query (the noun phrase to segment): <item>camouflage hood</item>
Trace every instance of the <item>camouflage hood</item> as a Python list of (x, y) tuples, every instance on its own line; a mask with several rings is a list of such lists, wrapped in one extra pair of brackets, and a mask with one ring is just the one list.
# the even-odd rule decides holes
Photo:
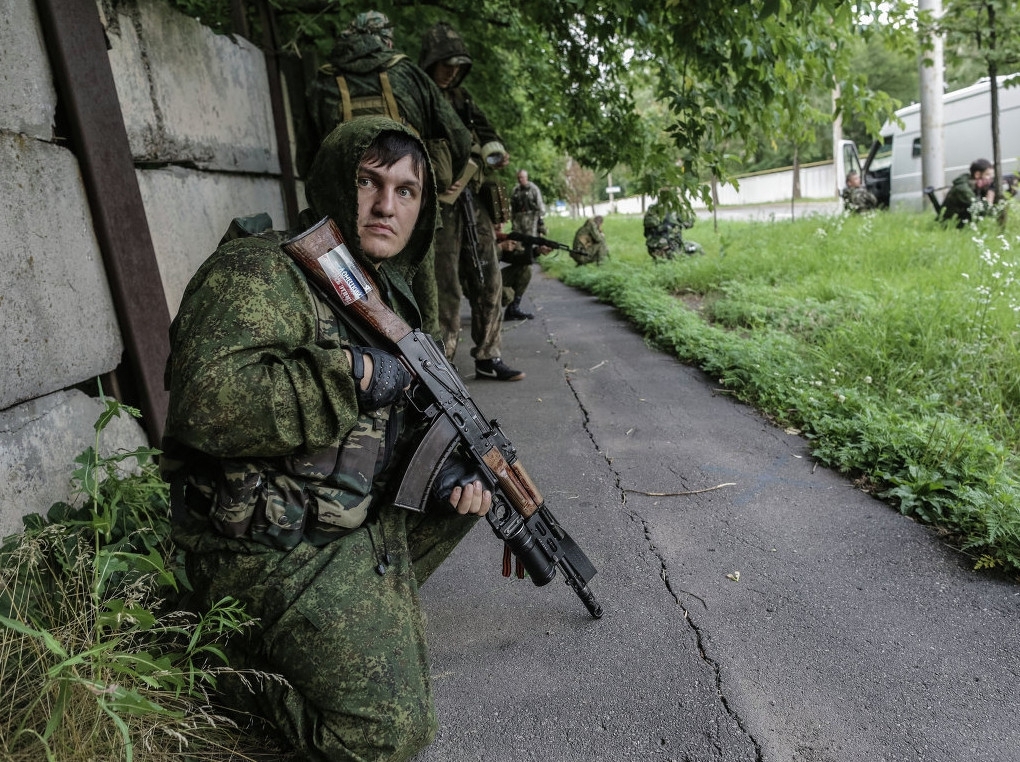
[[(305, 189), (306, 197), (313, 212), (319, 217), (328, 215), (336, 222), (351, 251), (364, 266), (373, 267), (372, 263), (362, 254), (357, 228), (358, 191), (357, 170), (366, 151), (380, 133), (390, 130), (405, 133), (421, 143), (407, 128), (385, 117), (362, 117), (340, 125), (326, 137), (309, 171)], [(408, 282), (430, 249), (436, 226), (437, 204), (434, 174), (429, 163), (428, 177), (424, 179), (424, 189), (421, 211), (407, 247), (386, 264), (398, 269)]]
[(337, 72), (364, 74), (381, 69), (398, 52), (391, 49), (379, 35), (347, 31), (340, 36), (329, 57), (329, 62)]
[(431, 27), (425, 34), (422, 41), (419, 63), (420, 68), (428, 72), (432, 66), (439, 62), (454, 58), (461, 68), (456, 79), (450, 85), (448, 89), (453, 89), (461, 84), (470, 71), (473, 61), (461, 36), (448, 23), (440, 22)]

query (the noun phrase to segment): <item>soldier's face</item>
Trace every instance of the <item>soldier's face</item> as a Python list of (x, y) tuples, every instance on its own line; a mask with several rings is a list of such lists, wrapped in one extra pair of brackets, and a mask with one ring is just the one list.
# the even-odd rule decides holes
[(433, 68), (433, 78), (437, 85), (442, 89), (446, 89), (451, 85), (460, 69), (460, 65), (450, 65), (444, 62), (439, 62)]
[(523, 185), (527, 184), (529, 177), (527, 171), (522, 171), (518, 173), (517, 177), (519, 184)]
[(412, 234), (422, 205), (422, 183), (416, 172), (412, 157), (405, 156), (389, 167), (364, 162), (359, 168), (357, 181), (358, 191), (358, 233), (362, 251), (371, 259), (377, 262), (389, 259), (405, 248)]

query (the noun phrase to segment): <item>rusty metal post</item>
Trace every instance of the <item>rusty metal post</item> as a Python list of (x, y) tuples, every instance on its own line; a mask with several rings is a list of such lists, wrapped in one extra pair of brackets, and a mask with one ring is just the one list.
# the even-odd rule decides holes
[(108, 280), (113, 297), (131, 376), (131, 384), (137, 391), (144, 424), (151, 441), (158, 444), (161, 438), (169, 399), (163, 387), (163, 371), (168, 354), (170, 318), (108, 55), (104, 33), (94, 0), (36, 0), (56, 83), (60, 106), (70, 127), (72, 147), (79, 163)]
[(296, 225), (299, 212), (297, 198), (295, 176), (290, 143), (290, 136), (283, 95), (279, 61), (279, 48), (278, 35), (274, 13), (267, 0), (259, 0), (258, 5), (262, 29), (262, 46), (265, 58), (274, 125), (277, 141), (277, 147), (288, 227)]

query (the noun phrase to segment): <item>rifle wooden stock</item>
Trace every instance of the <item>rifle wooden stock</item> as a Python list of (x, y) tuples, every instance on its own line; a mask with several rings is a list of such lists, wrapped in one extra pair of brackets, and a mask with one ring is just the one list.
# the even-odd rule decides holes
[(330, 217), (325, 217), (305, 232), (285, 242), (281, 246), (327, 294), (336, 294), (345, 308), (354, 313), (378, 335), (395, 344), (413, 331), (410, 326), (385, 305), (373, 280), (351, 255), (335, 222)]

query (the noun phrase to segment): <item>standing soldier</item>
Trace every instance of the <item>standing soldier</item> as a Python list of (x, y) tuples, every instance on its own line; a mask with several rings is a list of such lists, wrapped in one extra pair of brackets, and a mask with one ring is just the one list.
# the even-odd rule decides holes
[(461, 83), (470, 71), (472, 60), (460, 35), (446, 23), (440, 22), (431, 27), (424, 36), (419, 63), (443, 92), (464, 126), (473, 134), (472, 159), (479, 168), (475, 173), (456, 182), (441, 209), (442, 224), (435, 241), (437, 286), (439, 291), (439, 319), (447, 357), (453, 360), (459, 339), (461, 297), (463, 292), (471, 305), (471, 336), (476, 378), (509, 381), (521, 380), (525, 374), (506, 365), (501, 358), (502, 290), (495, 226), (502, 223), (500, 205), (486, 201), (497, 194), (482, 194), (483, 188), (497, 183), (483, 184), (486, 172), (506, 166), (510, 158), (501, 138)]
[(311, 156), (317, 150), (322, 139), (341, 122), (368, 115), (384, 115), (409, 127), (425, 142), (433, 164), (440, 194), (445, 193), (455, 177), (462, 173), (470, 156), (472, 135), (461, 123), (438, 87), (409, 57), (394, 48), (391, 23), (386, 15), (376, 11), (358, 13), (339, 37), (326, 65), (321, 68), (309, 89), (312, 130)]
[[(543, 236), (547, 234), (544, 221), (545, 207), (541, 192), (537, 185), (530, 181), (528, 170), (520, 169), (517, 174), (518, 184), (511, 193), (512, 231), (531, 236)], [(504, 314), (504, 320), (523, 320), (532, 319), (535, 315), (521, 310), (521, 299), (532, 278), (532, 265), (537, 255), (546, 251), (538, 250), (535, 246), (527, 245), (515, 256), (513, 262), (502, 272), (505, 300), (508, 302)]]

